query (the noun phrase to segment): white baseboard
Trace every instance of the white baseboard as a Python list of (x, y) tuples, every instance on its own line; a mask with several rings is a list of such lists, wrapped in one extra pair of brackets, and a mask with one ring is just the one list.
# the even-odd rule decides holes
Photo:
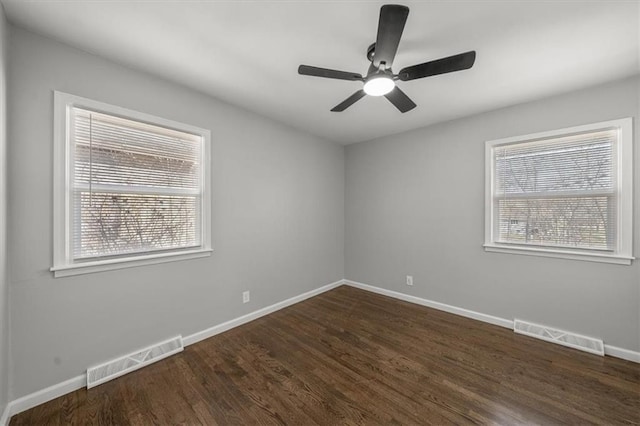
[(0, 425), (4, 426), (12, 416), (71, 392), (86, 386), (86, 373), (57, 384), (22, 397), (10, 402), (7, 407), (6, 411), (8, 414), (5, 424), (0, 421)]
[(1, 415), (0, 418), (0, 426), (5, 426), (8, 424), (10, 416), (9, 413), (9, 403), (8, 403)]
[[(507, 328), (513, 329), (513, 320), (493, 316), (445, 304), (398, 292), (377, 287), (366, 284), (345, 279), (344, 284), (357, 288), (401, 300), (440, 310)], [(638, 352), (606, 344), (605, 343), (604, 348), (605, 355), (614, 357), (638, 363), (640, 363), (640, 352)]]
[(604, 348), (605, 355), (619, 358), (637, 363), (640, 363), (640, 352), (638, 352), (606, 344), (605, 343)]
[(223, 323), (185, 337), (183, 340), (185, 346), (193, 344), (226, 331), (244, 324), (297, 303), (335, 288), (343, 285), (344, 280), (340, 280), (335, 282), (291, 298), (274, 304), (229, 321)]
[(372, 292), (416, 304), (428, 307), (477, 320), (511, 329), (513, 328), (513, 320), (509, 320), (450, 305), (394, 291), (381, 288), (358, 282), (348, 280), (344, 280), (345, 284), (353, 287)]

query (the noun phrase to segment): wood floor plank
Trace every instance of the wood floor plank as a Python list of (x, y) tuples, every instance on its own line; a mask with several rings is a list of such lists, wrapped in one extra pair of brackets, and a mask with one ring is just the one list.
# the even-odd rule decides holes
[(12, 417), (10, 425), (55, 425), (78, 424), (117, 425), (182, 424), (195, 425), (322, 425), (481, 424), (528, 425), (573, 424), (640, 425), (640, 365), (611, 357), (600, 357), (515, 334), (510, 330), (349, 287), (343, 286), (186, 348), (184, 352), (90, 390), (79, 390)]

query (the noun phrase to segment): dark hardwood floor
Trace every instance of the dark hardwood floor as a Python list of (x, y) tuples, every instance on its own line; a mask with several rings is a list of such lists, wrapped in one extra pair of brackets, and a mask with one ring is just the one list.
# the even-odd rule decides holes
[(515, 334), (510, 330), (344, 286), (186, 348), (182, 353), (90, 390), (82, 389), (13, 417), (10, 425), (69, 424), (165, 425), (170, 424), (289, 424), (293, 425), (384, 424), (602, 424), (640, 424), (640, 365), (609, 357), (599, 357)]

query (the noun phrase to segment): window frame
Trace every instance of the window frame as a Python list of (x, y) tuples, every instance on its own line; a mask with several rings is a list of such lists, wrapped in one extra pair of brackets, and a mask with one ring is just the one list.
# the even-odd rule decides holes
[[(53, 265), (50, 269), (56, 278), (167, 262), (199, 258), (210, 256), (212, 251), (211, 238), (211, 138), (209, 130), (144, 113), (54, 90), (54, 103), (53, 208)], [(173, 249), (156, 253), (135, 253), (114, 258), (78, 262), (74, 262), (71, 250), (71, 242), (73, 231), (71, 198), (72, 194), (71, 181), (73, 162), (73, 148), (71, 139), (72, 127), (70, 109), (76, 107), (82, 108), (131, 120), (202, 136), (202, 148), (201, 153), (202, 169), (200, 178), (201, 192), (200, 220), (201, 246), (194, 249)]]
[[(492, 252), (550, 257), (556, 258), (630, 265), (634, 259), (632, 250), (633, 236), (633, 121), (631, 117), (531, 134), (486, 141), (485, 146), (485, 241), (483, 245), (486, 252)], [(504, 146), (574, 135), (587, 132), (593, 132), (606, 129), (617, 129), (618, 133), (617, 144), (617, 151), (614, 155), (617, 168), (616, 172), (617, 218), (616, 246), (612, 252), (592, 249), (573, 249), (511, 243), (498, 243), (495, 238), (494, 185), (495, 170), (494, 155), (494, 149)]]

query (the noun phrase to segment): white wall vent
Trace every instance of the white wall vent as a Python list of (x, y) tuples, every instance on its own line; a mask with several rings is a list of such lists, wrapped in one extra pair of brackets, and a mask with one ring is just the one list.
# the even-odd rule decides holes
[(155, 362), (182, 351), (184, 348), (182, 336), (177, 337), (158, 343), (143, 349), (88, 369), (87, 372), (87, 388), (89, 389)]
[(602, 340), (589, 337), (565, 331), (555, 329), (516, 319), (514, 321), (514, 332), (526, 335), (554, 343), (566, 346), (598, 355), (604, 356), (604, 344)]

